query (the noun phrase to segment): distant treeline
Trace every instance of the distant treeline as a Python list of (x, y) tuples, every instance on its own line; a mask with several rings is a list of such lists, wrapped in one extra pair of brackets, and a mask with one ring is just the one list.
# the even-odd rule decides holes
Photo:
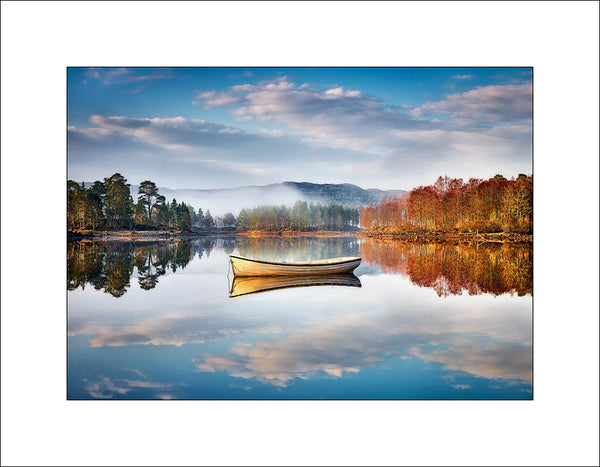
[(323, 205), (297, 201), (292, 208), (285, 206), (262, 206), (250, 209), (242, 209), (237, 218), (230, 212), (222, 216), (213, 218), (208, 208), (205, 214), (201, 208), (196, 212), (193, 207), (182, 202), (178, 203), (174, 198), (170, 203), (160, 193), (155, 183), (147, 180), (139, 184), (137, 203), (131, 196), (130, 185), (121, 174), (116, 173), (102, 181), (96, 181), (87, 188), (83, 182), (79, 184), (72, 180), (67, 180), (67, 218), (68, 228), (72, 230), (114, 230), (125, 229), (148, 230), (165, 228), (187, 230), (195, 228), (207, 230), (218, 228), (243, 232), (250, 230), (348, 230), (359, 226), (359, 210), (354, 208), (346, 208), (338, 204)]
[(383, 230), (397, 232), (414, 230), (433, 231), (453, 231), (508, 232), (531, 233), (533, 224), (533, 178), (520, 173), (517, 179), (507, 179), (499, 174), (489, 180), (471, 179), (466, 183), (461, 179), (453, 179), (446, 177), (439, 177), (435, 184), (416, 188), (403, 197), (390, 199), (384, 198), (381, 203), (359, 208), (361, 226), (368, 230)]
[(236, 222), (237, 231), (262, 230), (272, 231), (289, 230), (305, 231), (326, 230), (348, 230), (357, 228), (359, 224), (359, 210), (355, 208), (346, 208), (338, 204), (325, 205), (297, 201), (293, 207), (281, 206), (262, 206), (251, 209), (241, 209)]

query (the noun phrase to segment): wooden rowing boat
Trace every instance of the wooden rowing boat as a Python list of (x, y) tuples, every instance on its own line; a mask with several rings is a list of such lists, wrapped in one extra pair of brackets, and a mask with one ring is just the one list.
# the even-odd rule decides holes
[(344, 274), (301, 275), (292, 276), (288, 275), (282, 276), (234, 276), (230, 292), (230, 298), (234, 298), (246, 295), (287, 288), (298, 287), (323, 286), (342, 286), (361, 287), (360, 279), (352, 273), (346, 273)]
[(361, 262), (361, 257), (344, 257), (310, 261), (304, 262), (278, 262), (253, 259), (235, 255), (229, 255), (233, 272), (235, 276), (271, 276), (294, 275), (308, 275), (339, 274), (352, 272)]

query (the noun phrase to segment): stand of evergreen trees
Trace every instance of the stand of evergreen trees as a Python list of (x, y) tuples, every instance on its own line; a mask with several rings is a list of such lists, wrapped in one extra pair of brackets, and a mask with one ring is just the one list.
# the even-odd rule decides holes
[(174, 198), (170, 203), (161, 195), (153, 181), (143, 181), (140, 185), (139, 194), (137, 202), (133, 200), (127, 180), (120, 173), (116, 173), (102, 181), (96, 181), (89, 187), (85, 187), (84, 183), (79, 184), (71, 180), (67, 180), (67, 225), (70, 230), (111, 230), (128, 229), (147, 230), (159, 228), (173, 228), (187, 230), (202, 216), (202, 222), (208, 217), (207, 223), (213, 223), (208, 210), (208, 216), (203, 216), (201, 209), (197, 215), (192, 207), (182, 202), (178, 203)]

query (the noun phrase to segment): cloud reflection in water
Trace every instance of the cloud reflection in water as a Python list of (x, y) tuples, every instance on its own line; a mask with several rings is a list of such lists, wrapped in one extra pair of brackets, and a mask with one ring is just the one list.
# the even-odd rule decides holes
[(460, 371), (485, 378), (517, 379), (531, 384), (531, 340), (522, 341), (518, 331), (508, 329), (508, 334), (500, 335), (494, 325), (498, 317), (493, 314), (479, 317), (479, 327), (466, 320), (464, 327), (450, 323), (456, 316), (439, 316), (437, 321), (430, 321), (430, 315), (426, 315), (422, 322), (404, 322), (402, 315), (390, 313), (374, 317), (368, 314), (354, 314), (345, 316), (331, 325), (323, 325), (308, 329), (280, 338), (256, 341), (250, 346), (233, 346), (222, 356), (205, 355), (193, 361), (197, 371), (206, 372), (225, 371), (233, 377), (254, 378), (263, 383), (286, 387), (294, 378), (305, 379), (317, 376), (340, 377), (382, 364), (386, 359), (415, 357), (427, 362), (440, 363), (447, 370)]

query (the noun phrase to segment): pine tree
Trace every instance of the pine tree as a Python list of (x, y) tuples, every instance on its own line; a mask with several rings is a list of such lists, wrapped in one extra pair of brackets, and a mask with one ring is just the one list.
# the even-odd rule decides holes
[(110, 177), (104, 179), (104, 187), (106, 195), (105, 202), (105, 211), (109, 227), (115, 228), (119, 228), (131, 226), (133, 207), (133, 201), (131, 197), (129, 186), (126, 179), (119, 173), (115, 173)]
[(141, 182), (138, 191), (138, 201), (142, 201), (147, 210), (148, 224), (151, 224), (152, 211), (154, 207), (156, 201), (159, 195), (158, 190), (154, 182), (146, 180), (146, 181)]

